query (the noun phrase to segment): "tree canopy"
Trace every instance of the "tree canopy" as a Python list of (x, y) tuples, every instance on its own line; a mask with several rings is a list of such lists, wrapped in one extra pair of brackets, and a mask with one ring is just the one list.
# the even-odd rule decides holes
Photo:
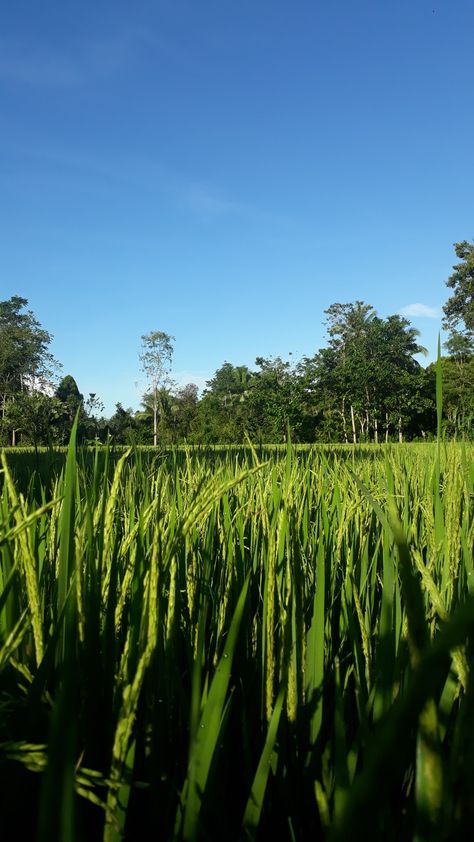
[(454, 244), (456, 255), (461, 262), (453, 266), (453, 272), (445, 284), (453, 291), (443, 308), (444, 314), (444, 325), (451, 331), (464, 331), (470, 339), (474, 339), (474, 244), (465, 240)]
[(26, 310), (28, 300), (17, 296), (13, 296), (8, 300), (0, 302), (0, 386), (3, 394), (11, 395), (24, 390), (28, 384), (39, 384), (49, 379), (58, 365), (49, 350), (49, 346), (52, 340), (51, 334), (43, 328), (30, 310)]
[(12, 444), (16, 442), (16, 434), (24, 426), (28, 413), (22, 421), (21, 406), (27, 407), (27, 394), (38, 390), (43, 392), (58, 366), (49, 349), (52, 338), (51, 334), (41, 326), (31, 310), (27, 310), (28, 300), (19, 296), (13, 296), (9, 299), (0, 302), (0, 399), (2, 435), (11, 437)]
[[(79, 441), (104, 441), (109, 437), (118, 443), (169, 444), (185, 441), (199, 443), (242, 443), (247, 437), (256, 442), (284, 442), (289, 431), (293, 441), (375, 442), (430, 437), (436, 432), (435, 373), (433, 365), (424, 368), (420, 361), (426, 350), (420, 345), (418, 331), (399, 313), (380, 318), (373, 306), (363, 301), (333, 304), (325, 310), (327, 341), (323, 347), (303, 359), (258, 356), (253, 366), (225, 361), (207, 383), (202, 395), (193, 382), (177, 388), (170, 377), (175, 338), (160, 330), (143, 335), (139, 361), (147, 381), (141, 409), (136, 412), (117, 402), (115, 412), (109, 420), (101, 415), (103, 407), (95, 391), (85, 400), (72, 374), (66, 374), (53, 390), (50, 379), (57, 365), (50, 351), (51, 335), (39, 323), (23, 297), (15, 296), (0, 304), (0, 434), (3, 444), (66, 442), (75, 416), (79, 416)], [(448, 355), (442, 359), (445, 384), (444, 423), (448, 435), (471, 435), (474, 412), (474, 322), (472, 299), (474, 247), (463, 241), (455, 246), (461, 261), (447, 283), (454, 293), (445, 306), (445, 323), (452, 329), (446, 345)]]
[[(158, 432), (158, 415), (161, 402), (161, 414), (165, 412), (164, 392), (169, 384), (169, 378), (173, 353), (173, 347), (174, 337), (162, 331), (153, 331), (142, 336), (142, 345), (140, 355), (142, 370), (148, 379), (148, 396), (151, 402), (153, 417), (153, 443), (156, 447)], [(148, 404), (145, 397), (145, 409)]]

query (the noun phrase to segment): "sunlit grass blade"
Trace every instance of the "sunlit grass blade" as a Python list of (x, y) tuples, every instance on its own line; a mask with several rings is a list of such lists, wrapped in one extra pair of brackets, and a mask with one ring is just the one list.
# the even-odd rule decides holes
[(247, 597), (249, 582), (247, 577), (237, 602), (222, 656), (213, 677), (208, 695), (190, 752), (186, 801), (184, 809), (183, 836), (184, 840), (194, 840), (197, 834), (199, 817), (202, 801), (206, 791), (206, 786), (211, 764), (216, 750), (231, 672), (233, 658)]
[(257, 831), (263, 806), (267, 783), (272, 763), (272, 759), (285, 697), (285, 689), (284, 684), (278, 694), (268, 728), (265, 742), (252, 785), (250, 795), (246, 807), (243, 820), (243, 834), (245, 839), (254, 839)]

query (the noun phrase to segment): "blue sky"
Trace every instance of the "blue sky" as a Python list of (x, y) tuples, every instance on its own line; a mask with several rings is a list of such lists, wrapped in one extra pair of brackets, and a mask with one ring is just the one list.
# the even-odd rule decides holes
[(444, 284), (456, 259), (452, 243), (474, 237), (473, 205), (474, 65), (472, 58), (473, 0), (342, 0), (338, 3), (272, 0), (217, 0), (65, 3), (65, 1), (4, 3), (0, 15), (0, 296), (22, 295), (54, 339), (52, 350), (85, 394), (97, 391), (110, 414), (116, 401), (137, 408), (145, 386), (138, 359), (141, 335), (158, 329), (176, 336), (173, 371), (176, 381), (203, 384), (224, 361), (252, 365), (257, 355), (308, 356), (324, 344), (324, 309), (334, 302), (365, 300), (383, 316), (406, 309), (433, 359), (442, 306), (449, 294)]

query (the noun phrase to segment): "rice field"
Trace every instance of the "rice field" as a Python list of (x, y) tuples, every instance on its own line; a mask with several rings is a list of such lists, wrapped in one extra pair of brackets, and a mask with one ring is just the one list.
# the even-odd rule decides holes
[(470, 838), (474, 821), (473, 568), (474, 447), (468, 444), (312, 448), (197, 450), (184, 448), (166, 453), (76, 449), (73, 433), (68, 453), (2, 453), (0, 481), (0, 784), (4, 837), (56, 842), (87, 840), (285, 840), (369, 838), (390, 840)]

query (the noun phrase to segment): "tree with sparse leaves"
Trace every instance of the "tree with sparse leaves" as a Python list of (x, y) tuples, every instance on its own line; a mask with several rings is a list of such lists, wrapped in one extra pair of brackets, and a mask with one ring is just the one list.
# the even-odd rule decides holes
[(142, 369), (147, 378), (148, 385), (145, 401), (148, 397), (151, 402), (153, 415), (153, 445), (157, 446), (158, 414), (160, 403), (160, 392), (171, 385), (170, 375), (173, 352), (174, 337), (162, 331), (154, 331), (142, 336), (142, 346), (140, 354)]

